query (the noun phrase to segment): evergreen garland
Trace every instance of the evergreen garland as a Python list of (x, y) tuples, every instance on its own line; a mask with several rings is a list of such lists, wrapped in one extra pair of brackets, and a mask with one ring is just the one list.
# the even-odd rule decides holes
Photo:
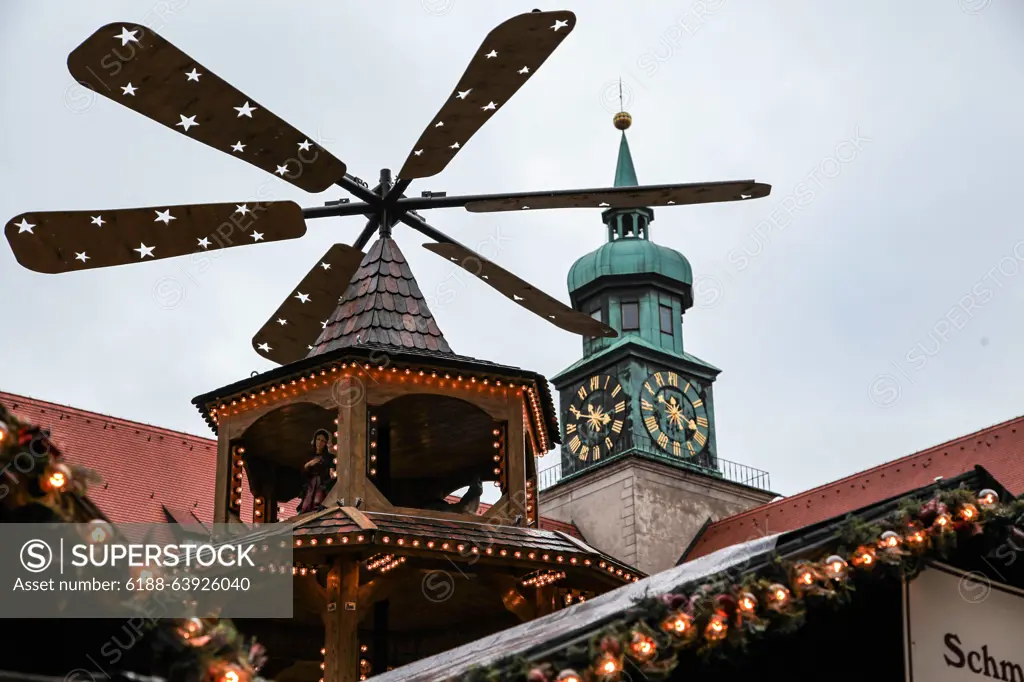
[[(100, 511), (86, 498), (87, 486), (99, 479), (93, 471), (68, 464), (46, 430), (19, 419), (0, 403), (0, 522), (43, 522), (96, 523), (98, 532), (109, 533), (111, 529)], [(229, 620), (192, 618), (183, 620), (147, 619), (143, 625), (145, 641), (151, 645), (154, 674), (171, 682), (250, 682), (266, 660), (264, 648), (254, 641), (246, 641)]]
[(911, 499), (903, 502), (897, 511), (874, 523), (851, 517), (841, 527), (830, 550), (813, 559), (777, 560), (759, 572), (738, 576), (718, 575), (685, 592), (675, 592), (636, 601), (617, 622), (596, 632), (586, 644), (570, 645), (540, 664), (517, 655), (451, 678), (448, 682), (590, 682), (619, 680), (630, 667), (653, 679), (664, 678), (673, 670), (682, 651), (702, 657), (736, 657), (751, 641), (768, 635), (793, 633), (803, 625), (808, 610), (826, 606), (839, 607), (851, 600), (857, 582), (868, 579), (914, 579), (928, 560), (948, 558), (964, 538), (981, 536), (994, 544), (1010, 540), (1024, 545), (1024, 500), (1001, 504), (997, 492), (987, 489), (976, 495), (965, 488), (940, 493), (926, 502)]

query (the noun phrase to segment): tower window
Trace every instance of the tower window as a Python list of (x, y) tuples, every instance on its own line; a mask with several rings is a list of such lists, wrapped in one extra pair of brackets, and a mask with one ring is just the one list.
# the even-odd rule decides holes
[(600, 307), (593, 310), (590, 314), (592, 318), (600, 322), (602, 321), (602, 311)]
[(622, 331), (639, 330), (639, 315), (638, 302), (634, 301), (632, 302), (621, 302), (621, 309)]
[(671, 306), (661, 305), (659, 306), (660, 320), (660, 328), (662, 333), (669, 334), (673, 334), (673, 323), (672, 310)]

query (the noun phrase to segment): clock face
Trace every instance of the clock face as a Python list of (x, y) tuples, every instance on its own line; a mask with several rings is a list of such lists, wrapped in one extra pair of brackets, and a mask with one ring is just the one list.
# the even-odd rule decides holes
[(569, 450), (582, 461), (596, 461), (603, 455), (611, 451), (622, 430), (627, 410), (627, 398), (620, 383), (610, 375), (600, 374), (591, 377), (578, 386), (565, 419), (566, 442)]
[(680, 377), (674, 372), (666, 371), (653, 374), (644, 382), (641, 398), (641, 414), (645, 428), (653, 441), (663, 451), (678, 457), (691, 457), (700, 453), (708, 445), (709, 423), (704, 399), (705, 395), (700, 385)]

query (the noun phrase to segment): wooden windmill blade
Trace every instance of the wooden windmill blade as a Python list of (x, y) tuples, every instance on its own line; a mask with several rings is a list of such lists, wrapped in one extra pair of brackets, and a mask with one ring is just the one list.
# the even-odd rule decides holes
[(454, 243), (429, 243), (422, 247), (446, 259), (474, 275), (511, 300), (552, 324), (566, 331), (588, 337), (617, 337), (615, 330), (590, 316), (569, 307), (496, 264), (464, 246)]
[(509, 100), (548, 58), (574, 28), (577, 17), (570, 11), (535, 11), (516, 16), (500, 24), (487, 35), (449, 98), (421, 135), (397, 176), (405, 180), (429, 177), (442, 171), (469, 140), (498, 110), (502, 109)]
[(471, 212), (487, 212), (571, 208), (627, 208), (658, 207), (747, 200), (767, 196), (770, 192), (770, 185), (748, 180), (704, 183), (677, 184), (521, 193), (502, 196), (484, 197), (465, 203), (465, 209)]
[(15, 216), (6, 226), (5, 233), (16, 259), (22, 266), (40, 273), (55, 274), (157, 260), (222, 249), (297, 238), (305, 235), (306, 227), (301, 208), (291, 200), (254, 204), (205, 204), (93, 211), (32, 212)]
[(79, 83), (177, 132), (244, 161), (309, 192), (321, 192), (340, 180), (346, 173), (345, 164), (290, 125), (148, 28), (134, 23), (113, 23), (102, 27), (71, 52), (67, 62), (69, 70)]
[(617, 337), (617, 332), (600, 321), (567, 306), (481, 255), (447, 237), (417, 216), (404, 214), (402, 221), (426, 234), (442, 240), (437, 243), (423, 244), (424, 248), (446, 259), (472, 274), (516, 303), (563, 330), (589, 337)]
[(347, 244), (338, 243), (330, 247), (254, 336), (251, 345), (261, 356), (283, 365), (305, 358), (334, 310), (365, 255), (363, 251)]

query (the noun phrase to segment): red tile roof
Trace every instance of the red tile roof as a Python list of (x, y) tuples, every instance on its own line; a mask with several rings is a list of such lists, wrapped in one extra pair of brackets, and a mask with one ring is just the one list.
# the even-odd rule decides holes
[[(51, 430), (52, 438), (71, 463), (97, 470), (105, 483), (89, 489), (89, 496), (113, 522), (164, 523), (177, 519), (181, 524), (190, 514), (203, 523), (213, 522), (217, 441), (171, 430), (18, 395), (0, 392), (0, 401), (16, 416)], [(551, 519), (541, 518), (541, 528), (563, 532), (584, 540), (576, 526)], [(242, 519), (251, 518), (252, 499), (248, 491), (243, 495)], [(298, 499), (282, 505), (282, 517), (294, 515)], [(483, 513), (491, 505), (481, 504), (479, 512)]]
[(911, 455), (881, 465), (808, 491), (737, 514), (710, 524), (684, 558), (689, 561), (717, 550), (759, 537), (798, 529), (910, 491), (931, 483), (938, 477), (950, 478), (973, 469), (977, 465), (982, 466), (1014, 496), (1024, 495), (1024, 417), (1018, 417)]

